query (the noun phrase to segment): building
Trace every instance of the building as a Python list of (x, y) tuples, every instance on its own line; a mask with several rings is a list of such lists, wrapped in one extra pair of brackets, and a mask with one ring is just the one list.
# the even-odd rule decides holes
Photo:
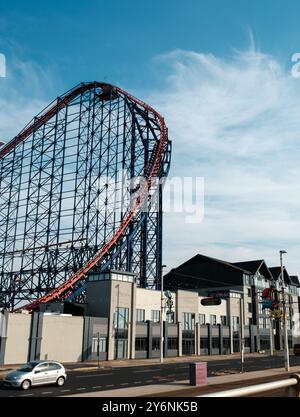
[[(266, 288), (275, 287), (275, 298), (280, 299), (281, 281), (281, 267), (275, 267), (269, 268), (264, 260), (257, 260), (231, 263), (199, 254), (171, 271), (165, 276), (165, 286), (168, 288), (184, 288), (196, 291), (203, 295), (209, 295), (212, 289), (217, 290), (224, 290), (230, 288), (231, 291), (236, 291), (242, 294), (244, 307), (243, 311), (244, 319), (244, 325), (251, 327), (255, 333), (255, 350), (270, 349), (270, 332), (272, 334), (275, 348), (282, 349), (282, 341), (283, 337), (281, 329), (280, 320), (270, 319), (269, 313), (262, 308), (262, 291)], [(287, 306), (288, 333), (289, 343), (292, 347), (293, 340), (300, 339), (299, 310), (299, 281), (297, 276), (290, 277), (286, 269), (284, 268), (285, 295)], [(234, 322), (239, 319), (235, 318), (229, 310), (228, 317), (229, 322)], [(273, 328), (272, 333), (269, 326)]]
[[(82, 307), (59, 303), (45, 304), (38, 313), (28, 314), (14, 314), (4, 310), (0, 316), (0, 363), (19, 363), (31, 359), (54, 359), (66, 362), (76, 361), (146, 358), (160, 357), (160, 349), (161, 291), (139, 288), (136, 284), (136, 277), (131, 272), (111, 271), (104, 273), (89, 273), (86, 289), (86, 304)], [(231, 263), (202, 255), (197, 255), (178, 267), (171, 270), (164, 278), (166, 294), (162, 318), (164, 332), (163, 351), (165, 357), (208, 354), (214, 355), (240, 352), (243, 339), (245, 352), (253, 352), (270, 348), (271, 337), (276, 348), (282, 348), (282, 332), (279, 320), (271, 320), (262, 308), (261, 299), (262, 290), (273, 285), (277, 288), (277, 297), (280, 289), (280, 268), (269, 268), (263, 260)], [(289, 344), (299, 340), (299, 277), (291, 276), (284, 270), (288, 308)], [(202, 299), (214, 296), (222, 297), (219, 305), (202, 305)]]

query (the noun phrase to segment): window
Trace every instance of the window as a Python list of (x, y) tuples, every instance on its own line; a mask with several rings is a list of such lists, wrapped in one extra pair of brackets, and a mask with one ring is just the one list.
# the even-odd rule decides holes
[(241, 298), (241, 295), (240, 294), (235, 292), (231, 292), (230, 295), (231, 298)]
[(128, 308), (118, 307), (116, 308), (115, 319), (115, 328), (118, 329), (128, 329), (129, 314), (129, 310)]
[(160, 322), (160, 310), (151, 310), (151, 320), (154, 322)]
[(61, 366), (57, 363), (49, 363), (48, 367), (48, 371), (60, 370), (61, 368)]
[(35, 375), (37, 373), (47, 372), (48, 370), (48, 364), (42, 364), (38, 366), (37, 366), (34, 371)]
[(200, 348), (203, 349), (208, 349), (208, 338), (200, 338)]
[(156, 337), (152, 338), (152, 350), (157, 350), (155, 351), (160, 350), (160, 339), (159, 337)]
[(192, 330), (192, 332), (195, 328), (195, 314), (191, 313), (183, 313), (183, 330)]
[(200, 325), (205, 325), (206, 323), (206, 318), (205, 314), (199, 314), (199, 321)]
[(220, 343), (219, 338), (217, 338), (213, 337), (212, 340), (212, 349), (219, 349), (220, 347)]
[(249, 326), (252, 325), (252, 318), (248, 318), (248, 324)]
[(145, 320), (145, 310), (143, 309), (137, 309), (136, 312), (136, 322), (144, 322)]
[(210, 315), (210, 324), (212, 325), (216, 325), (217, 324), (216, 315)]
[(134, 277), (129, 275), (123, 274), (119, 274), (113, 273), (115, 274), (111, 274), (111, 279), (114, 280), (128, 282), (134, 282)]
[(223, 354), (224, 353), (226, 353), (230, 351), (230, 338), (228, 338), (224, 337), (222, 341)]
[(237, 316), (232, 316), (232, 323), (233, 331), (238, 331), (239, 329), (239, 317)]
[(138, 351), (146, 351), (148, 350), (148, 346), (147, 345), (148, 339), (144, 337), (136, 337), (135, 342), (135, 350)]
[(182, 342), (182, 354), (185, 355), (194, 355), (195, 353), (195, 341), (194, 337), (183, 337)]
[(251, 297), (252, 295), (252, 293), (251, 288), (248, 288), (248, 297)]
[(227, 316), (221, 316), (221, 323), (223, 326), (227, 326)]
[(262, 305), (262, 291), (260, 290), (259, 289), (257, 293), (258, 297), (258, 311), (259, 315), (263, 314)]
[(251, 276), (245, 274), (244, 277), (244, 281), (245, 285), (250, 285), (251, 277)]
[(248, 303), (248, 313), (252, 313), (252, 304), (250, 303)]
[(251, 339), (249, 337), (245, 337), (247, 338), (244, 338), (244, 347), (246, 348), (250, 348), (251, 346)]
[(105, 353), (106, 351), (106, 347), (107, 343), (106, 338), (100, 337), (101, 338), (95, 337), (93, 337), (92, 340), (92, 351), (93, 353), (97, 353), (98, 351), (98, 342), (99, 344), (99, 353)]
[(176, 337), (169, 337), (168, 340), (168, 350), (178, 350), (178, 338)]

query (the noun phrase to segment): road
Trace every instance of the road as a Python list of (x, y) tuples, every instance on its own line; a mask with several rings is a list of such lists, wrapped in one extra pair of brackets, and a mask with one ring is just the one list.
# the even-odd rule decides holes
[[(49, 386), (35, 387), (28, 391), (5, 388), (1, 382), (0, 389), (0, 397), (50, 397), (115, 389), (155, 384), (162, 384), (174, 381), (181, 381), (189, 378), (189, 362), (178, 362), (170, 364), (161, 364), (137, 366), (116, 367), (108, 365), (103, 368), (90, 370), (88, 364), (80, 364), (80, 370), (75, 370), (79, 366), (66, 367), (68, 374), (68, 379), (64, 387)], [(248, 357), (245, 361), (245, 365), (244, 370), (247, 372), (275, 368), (279, 368), (283, 366), (283, 358), (279, 356), (270, 357), (265, 356), (261, 357)], [(223, 375), (227, 373), (236, 373), (240, 372), (240, 360), (236, 358), (228, 358), (220, 360), (210, 360), (208, 363), (208, 376)], [(290, 362), (291, 366), (300, 366), (300, 357), (290, 356)]]

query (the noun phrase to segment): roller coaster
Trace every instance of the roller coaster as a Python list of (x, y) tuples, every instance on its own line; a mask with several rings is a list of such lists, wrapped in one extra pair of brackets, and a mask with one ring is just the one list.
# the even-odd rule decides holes
[(55, 100), (39, 114), (16, 136), (0, 148), (0, 306), (15, 311), (25, 309), (30, 312), (37, 311), (43, 303), (62, 301), (84, 302), (86, 281), (91, 273), (116, 270), (133, 272), (139, 287), (160, 289), (162, 262), (162, 187), (170, 167), (171, 153), (171, 143), (163, 117), (152, 107), (116, 86), (100, 82), (89, 82), (80, 84)]

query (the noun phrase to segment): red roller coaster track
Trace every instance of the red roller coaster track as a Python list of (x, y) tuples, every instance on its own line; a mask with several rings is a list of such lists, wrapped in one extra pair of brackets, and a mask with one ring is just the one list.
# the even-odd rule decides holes
[(30, 124), (18, 135), (10, 142), (5, 145), (0, 151), (0, 158), (2, 158), (10, 152), (16, 146), (27, 139), (34, 131), (38, 129), (50, 120), (58, 112), (65, 107), (80, 94), (94, 88), (100, 87), (105, 95), (111, 92), (120, 93), (155, 116), (159, 123), (160, 129), (160, 140), (156, 150), (147, 180), (147, 185), (135, 202), (133, 209), (127, 215), (111, 239), (80, 269), (66, 281), (61, 285), (48, 293), (46, 295), (35, 300), (31, 303), (19, 308), (16, 311), (25, 309), (31, 312), (36, 310), (41, 303), (45, 303), (62, 298), (63, 294), (67, 291), (72, 291), (76, 283), (84, 278), (89, 271), (115, 246), (121, 236), (123, 236), (128, 226), (139, 210), (141, 206), (146, 200), (154, 179), (158, 174), (163, 163), (167, 142), (167, 131), (164, 119), (157, 111), (147, 104), (140, 100), (134, 97), (118, 87), (103, 83), (93, 82), (91, 83), (83, 84), (69, 92), (61, 98), (44, 113)]

